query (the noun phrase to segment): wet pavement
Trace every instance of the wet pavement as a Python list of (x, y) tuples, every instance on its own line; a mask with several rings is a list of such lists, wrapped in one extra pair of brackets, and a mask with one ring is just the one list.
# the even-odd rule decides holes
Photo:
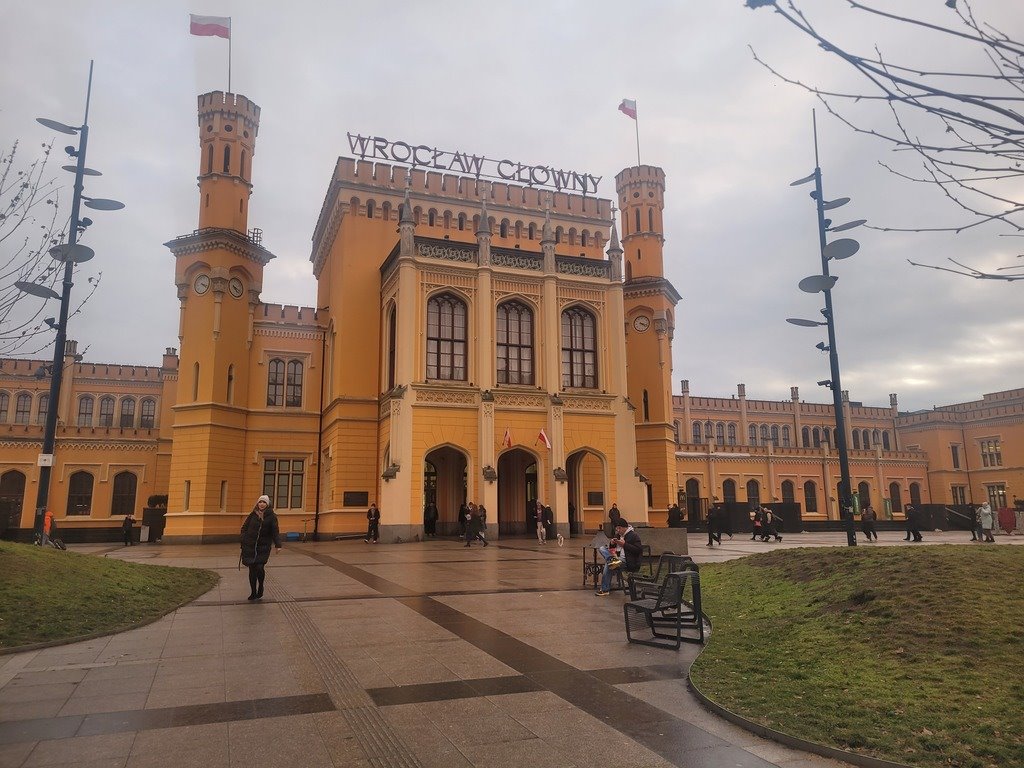
[[(699, 648), (688, 644), (677, 652), (626, 643), (620, 593), (598, 598), (582, 580), (582, 546), (591, 536), (541, 546), (529, 539), (505, 539), (467, 549), (453, 538), (395, 545), (346, 541), (290, 544), (270, 559), (264, 600), (250, 604), (246, 572), (238, 570), (236, 545), (77, 546), (75, 551), (145, 563), (208, 568), (221, 574), (220, 584), (198, 600), (147, 626), (102, 638), (0, 657), (0, 768), (38, 766), (128, 767), (329, 766), (507, 766), (511, 761), (534, 768), (607, 765), (702, 768), (823, 768), (842, 764), (761, 739), (707, 712), (689, 692), (684, 677)], [(781, 543), (752, 542), (746, 533), (708, 549), (702, 533), (689, 536), (690, 551), (697, 563), (716, 562), (776, 548), (846, 545), (843, 533), (788, 534)], [(901, 532), (883, 532), (878, 546), (926, 546), (936, 543), (972, 544), (966, 533), (927, 534), (923, 545), (904, 544)], [(1024, 536), (999, 536), (998, 544), (1024, 545)]]

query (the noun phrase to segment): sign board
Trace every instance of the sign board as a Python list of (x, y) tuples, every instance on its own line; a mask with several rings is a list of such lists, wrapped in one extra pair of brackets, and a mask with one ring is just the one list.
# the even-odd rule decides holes
[(596, 193), (601, 177), (586, 173), (559, 169), (543, 165), (531, 165), (505, 159), (499, 160), (457, 151), (443, 150), (426, 145), (392, 140), (382, 137), (347, 133), (351, 153), (365, 160), (377, 160), (390, 161), (431, 170), (454, 171), (471, 175), (478, 179), (484, 177), (519, 183), (529, 186), (551, 187), (558, 191), (580, 192), (584, 195)]
[(40, 467), (53, 467), (54, 454), (39, 454), (37, 458), (37, 465)]

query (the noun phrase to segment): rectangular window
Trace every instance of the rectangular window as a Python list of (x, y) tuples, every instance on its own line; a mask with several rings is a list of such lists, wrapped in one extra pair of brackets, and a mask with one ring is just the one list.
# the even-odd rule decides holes
[(186, 480), (184, 486), (184, 490), (183, 511), (189, 511), (190, 507), (190, 481)]
[(960, 469), (959, 445), (951, 445), (950, 448), (951, 452), (952, 464), (953, 469)]
[(1000, 440), (995, 437), (990, 439), (982, 440), (980, 444), (982, 463), (983, 467), (991, 467), (1002, 466), (1002, 461)]
[(952, 492), (952, 503), (956, 505), (966, 505), (966, 486), (952, 486), (951, 490)]
[(225, 512), (227, 504), (227, 481), (222, 479), (220, 486), (220, 500), (219, 504), (221, 512)]
[(994, 512), (1007, 507), (1007, 499), (1006, 486), (1001, 483), (997, 484), (989, 484), (985, 486), (988, 501)]
[(274, 510), (291, 509), (300, 509), (302, 505), (302, 499), (304, 483), (304, 459), (264, 459), (264, 470), (263, 493), (272, 498)]
[(27, 395), (19, 395), (16, 401), (15, 420), (15, 424), (28, 424), (31, 407), (31, 397)]
[(101, 427), (110, 427), (113, 425), (114, 403), (113, 398), (104, 398), (100, 400), (99, 425)]
[(90, 427), (92, 425), (94, 401), (92, 397), (84, 397), (79, 400), (78, 420), (77, 421), (78, 426)]
[(364, 491), (345, 491), (343, 494), (343, 507), (366, 507), (369, 503), (369, 493)]
[(45, 425), (47, 419), (49, 407), (49, 395), (41, 395), (38, 403), (37, 420), (37, 424), (41, 425)]

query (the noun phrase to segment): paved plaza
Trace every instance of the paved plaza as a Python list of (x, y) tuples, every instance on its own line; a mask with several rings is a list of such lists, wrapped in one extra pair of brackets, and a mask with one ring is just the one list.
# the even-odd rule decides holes
[[(208, 568), (222, 575), (219, 585), (196, 601), (145, 627), (98, 639), (0, 657), (0, 768), (37, 766), (126, 767), (331, 766), (528, 766), (534, 768), (605, 765), (702, 768), (823, 768), (840, 764), (759, 738), (707, 712), (688, 691), (684, 677), (699, 648), (689, 645), (677, 652), (626, 643), (620, 592), (601, 598), (582, 586), (581, 546), (588, 536), (557, 545), (508, 538), (468, 550), (452, 538), (397, 545), (345, 541), (289, 544), (270, 560), (264, 601), (249, 604), (246, 572), (237, 570), (237, 545), (78, 546), (76, 551), (137, 562)], [(787, 534), (782, 544), (751, 542), (747, 533), (708, 550), (705, 535), (690, 535), (690, 552), (698, 562), (720, 561), (770, 549), (845, 544), (842, 533)], [(927, 534), (923, 544), (905, 544), (901, 533), (883, 532), (877, 546), (971, 542), (967, 533)], [(1024, 537), (1000, 536), (999, 544), (1024, 545)]]

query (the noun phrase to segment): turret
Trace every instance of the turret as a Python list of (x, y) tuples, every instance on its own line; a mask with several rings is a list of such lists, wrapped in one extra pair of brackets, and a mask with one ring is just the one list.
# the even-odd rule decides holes
[(201, 161), (198, 179), (200, 192), (199, 228), (215, 228), (230, 229), (243, 234), (247, 231), (248, 202), (252, 187), (251, 182), (252, 161), (259, 124), (260, 108), (244, 96), (217, 91), (198, 96), (198, 118), (201, 154)]
[(663, 169), (653, 166), (643, 165), (626, 168), (616, 176), (616, 188), (622, 213), (622, 230), (626, 277), (626, 281), (644, 277), (664, 277), (662, 248), (664, 243), (663, 222), (665, 175)]

